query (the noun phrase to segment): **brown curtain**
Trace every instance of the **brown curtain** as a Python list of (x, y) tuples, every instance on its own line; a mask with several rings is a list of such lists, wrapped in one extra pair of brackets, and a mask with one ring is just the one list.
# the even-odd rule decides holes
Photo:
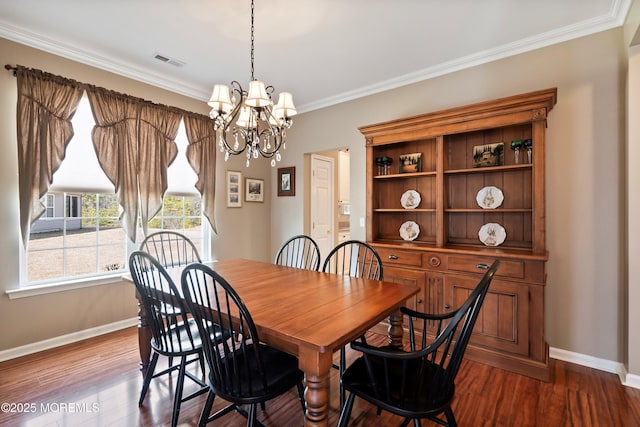
[(40, 200), (47, 192), (52, 182), (53, 176), (64, 158), (66, 147), (73, 136), (72, 119), (82, 95), (83, 88), (80, 83), (40, 71), (17, 66), (16, 71), (18, 92), (17, 109), (17, 128), (20, 218), (21, 231), (24, 245), (27, 247), (31, 223), (44, 213), (45, 209)]
[(177, 145), (175, 141), (182, 115), (169, 109), (147, 103), (142, 105), (139, 124), (138, 185), (141, 205), (140, 209), (143, 231), (147, 236), (147, 224), (162, 208), (163, 196), (167, 189), (167, 169), (174, 160), (178, 152)]
[(120, 221), (130, 241), (135, 242), (138, 211), (141, 215), (143, 229), (146, 236), (148, 221), (161, 209), (163, 196), (167, 186), (167, 168), (175, 158), (177, 151), (175, 141), (181, 114), (169, 108), (97, 87), (88, 87), (87, 91), (96, 124), (92, 133), (93, 142), (100, 165), (109, 179), (114, 184), (119, 203), (123, 209)]
[(93, 144), (101, 167), (114, 186), (119, 203), (123, 209), (120, 221), (129, 239), (135, 242), (138, 212), (141, 216), (143, 231), (147, 235), (147, 223), (161, 210), (163, 197), (167, 189), (167, 169), (176, 157), (178, 150), (175, 142), (180, 120), (184, 116), (189, 145), (186, 157), (199, 178), (196, 186), (203, 198), (203, 211), (216, 233), (214, 210), (215, 192), (215, 133), (209, 117), (158, 104), (127, 95), (67, 79), (40, 71), (17, 66), (16, 71), (18, 82), (18, 103), (17, 108), (20, 208), (21, 230), (25, 248), (28, 242), (30, 224), (46, 211), (40, 200), (48, 192), (54, 173), (64, 158), (66, 147), (73, 136), (71, 121), (84, 90), (86, 90), (96, 124), (92, 133)]
[(187, 158), (191, 166), (198, 176), (196, 187), (202, 196), (203, 212), (207, 218), (211, 226), (213, 231), (217, 234), (215, 219), (215, 175), (216, 155), (217, 151), (216, 146), (216, 136), (211, 119), (203, 115), (189, 114), (185, 114), (184, 119), (185, 129), (189, 143), (187, 150)]

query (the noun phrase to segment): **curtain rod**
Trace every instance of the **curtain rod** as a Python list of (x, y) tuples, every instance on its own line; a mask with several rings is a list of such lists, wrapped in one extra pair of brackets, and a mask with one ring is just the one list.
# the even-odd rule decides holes
[(8, 71), (12, 71), (14, 77), (16, 77), (17, 69), (17, 67), (12, 66), (8, 64), (7, 64), (3, 67)]
[[(187, 115), (196, 116), (208, 119), (210, 116), (190, 111), (180, 108), (152, 102), (145, 99), (126, 94), (86, 83), (78, 82), (81, 85), (85, 87), (91, 87), (105, 90), (115, 94), (136, 100), (142, 103), (147, 103), (169, 109), (177, 112), (183, 115)], [(16, 77), (18, 68), (17, 66), (13, 66), (9, 64), (5, 64), (4, 68), (8, 71), (11, 71), (14, 77)], [(60, 76), (62, 78), (67, 79), (66, 77)]]

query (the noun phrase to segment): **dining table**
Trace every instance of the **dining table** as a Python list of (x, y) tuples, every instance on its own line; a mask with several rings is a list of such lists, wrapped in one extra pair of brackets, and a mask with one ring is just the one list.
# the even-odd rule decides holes
[[(388, 345), (401, 347), (403, 334), (402, 319), (399, 309), (407, 300), (419, 291), (415, 286), (321, 272), (244, 259), (227, 259), (205, 263), (228, 281), (246, 305), (254, 321), (261, 341), (298, 357), (299, 367), (305, 374), (305, 426), (328, 426), (330, 388), (329, 378), (335, 352), (359, 337), (382, 320), (389, 318)], [(143, 304), (138, 300), (139, 329), (139, 346), (142, 372), (146, 372), (151, 354), (151, 333), (149, 329)], [(171, 268), (167, 270), (181, 292), (180, 277), (183, 268)]]

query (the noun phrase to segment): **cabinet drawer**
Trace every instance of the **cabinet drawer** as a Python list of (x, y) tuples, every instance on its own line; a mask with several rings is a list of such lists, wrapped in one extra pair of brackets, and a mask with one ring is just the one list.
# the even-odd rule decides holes
[(376, 248), (376, 250), (380, 256), (383, 264), (387, 265), (391, 264), (396, 265), (401, 265), (419, 267), (422, 265), (422, 256), (421, 252), (415, 251), (399, 250), (384, 248)]
[[(466, 256), (458, 256), (452, 255), (448, 257), (448, 269), (454, 271), (477, 273), (484, 273), (483, 269), (477, 267), (482, 264), (489, 266), (493, 263), (495, 259), (488, 257)], [(500, 265), (496, 274), (496, 276), (504, 276), (517, 279), (525, 279), (525, 265), (524, 261), (519, 261), (500, 259)]]

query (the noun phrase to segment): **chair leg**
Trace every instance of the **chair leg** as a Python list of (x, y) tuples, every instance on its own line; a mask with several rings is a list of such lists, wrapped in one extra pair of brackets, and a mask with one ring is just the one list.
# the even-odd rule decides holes
[(200, 363), (201, 372), (203, 380), (206, 380), (206, 374), (205, 367), (204, 354), (202, 350), (198, 353), (199, 364)]
[(180, 361), (180, 365), (179, 369), (177, 382), (175, 392), (173, 408), (171, 427), (176, 427), (179, 416), (182, 399), (182, 394), (184, 385), (184, 381), (186, 366), (186, 356), (182, 356)]
[(344, 406), (342, 407), (339, 420), (338, 427), (346, 427), (351, 414), (353, 405), (355, 398), (355, 394), (351, 393), (348, 397), (346, 401)]
[(257, 415), (257, 405), (255, 404), (251, 404), (248, 416), (248, 427), (255, 427), (256, 423)]
[(153, 352), (152, 358), (147, 369), (144, 380), (143, 379), (143, 384), (138, 404), (140, 406), (142, 405), (150, 384), (151, 379), (152, 379), (159, 355), (155, 352)]
[(450, 406), (445, 409), (444, 413), (447, 420), (448, 424), (449, 427), (457, 427), (457, 423), (454, 416), (453, 412)]
[(206, 424), (208, 420), (210, 411), (211, 411), (215, 398), (215, 393), (214, 395), (213, 391), (209, 391), (205, 404), (198, 423), (198, 427), (204, 427)]
[(301, 381), (297, 383), (297, 388), (299, 396), (299, 400), (300, 400), (303, 412), (304, 415), (306, 412), (306, 404), (304, 398), (304, 387)]
[(339, 388), (340, 388), (339, 392), (340, 408), (344, 407), (345, 401), (345, 393), (344, 388), (342, 382), (342, 377), (344, 373), (346, 365), (346, 351), (344, 346), (340, 350), (339, 374)]

